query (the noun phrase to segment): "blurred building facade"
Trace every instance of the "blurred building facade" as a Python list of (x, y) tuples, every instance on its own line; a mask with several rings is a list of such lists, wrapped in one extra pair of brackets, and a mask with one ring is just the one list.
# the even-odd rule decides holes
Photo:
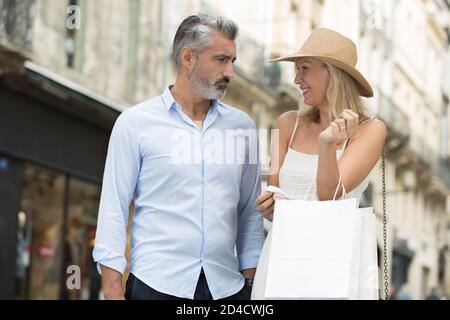
[[(449, 103), (449, 81), (444, 78), (449, 71), (448, 59), (450, 35), (450, 6), (448, 1), (362, 1), (360, 8), (360, 34), (361, 66), (375, 88), (375, 97), (371, 102), (373, 108), (390, 129), (386, 146), (388, 161), (386, 174), (389, 220), (389, 260), (391, 264), (391, 282), (397, 291), (406, 291), (415, 299), (424, 299), (432, 288), (438, 288), (442, 295), (448, 296), (450, 292), (449, 220), (450, 208), (448, 204), (450, 186), (448, 117)], [(372, 203), (381, 213), (380, 171), (372, 175)]]
[[(183, 18), (193, 13), (204, 12), (230, 17), (240, 25), (235, 75), (224, 101), (247, 112), (261, 129), (272, 129), (279, 114), (299, 107), (300, 94), (293, 84), (294, 66), (288, 63), (267, 64), (271, 57), (296, 50), (314, 28), (323, 26), (332, 28), (350, 37), (358, 45), (359, 67), (374, 87), (375, 97), (367, 101), (374, 113), (388, 125), (386, 179), (388, 194), (388, 258), (391, 284), (398, 288), (406, 286), (413, 298), (422, 299), (434, 286), (450, 296), (450, 184), (449, 111), (450, 81), (449, 77), (450, 7), (448, 0), (341, 0), (247, 0), (243, 1), (181, 0), (0, 0), (0, 116), (4, 130), (0, 129), (0, 177), (0, 203), (6, 210), (1, 213), (0, 220), (9, 226), (0, 238), (8, 247), (3, 256), (6, 286), (0, 296), (24, 298), (98, 298), (98, 278), (89, 261), (104, 159), (110, 130), (121, 110), (161, 93), (176, 77), (170, 58), (171, 43), (177, 27)], [(371, 175), (371, 183), (362, 204), (374, 206), (380, 223), (378, 242), (382, 259), (383, 244), (382, 233), (381, 168), (379, 163)], [(65, 289), (65, 266), (70, 263), (82, 266), (82, 288), (74, 293)], [(263, 154), (263, 171), (267, 169), (269, 155)]]

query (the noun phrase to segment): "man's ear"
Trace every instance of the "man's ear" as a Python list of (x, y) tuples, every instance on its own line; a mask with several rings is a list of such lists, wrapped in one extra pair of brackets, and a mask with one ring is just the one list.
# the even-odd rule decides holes
[(196, 57), (194, 53), (191, 49), (187, 47), (183, 47), (181, 50), (180, 55), (181, 65), (189, 70), (189, 71), (193, 69), (193, 65), (194, 66), (196, 61)]

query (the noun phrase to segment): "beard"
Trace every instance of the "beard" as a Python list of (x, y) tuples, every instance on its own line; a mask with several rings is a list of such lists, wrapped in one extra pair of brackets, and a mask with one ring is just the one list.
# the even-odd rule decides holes
[(228, 77), (222, 77), (216, 80), (210, 80), (206, 77), (204, 72), (202, 71), (197, 63), (194, 67), (193, 71), (189, 77), (193, 91), (199, 96), (204, 99), (209, 100), (221, 99), (225, 96), (227, 87), (230, 80)]

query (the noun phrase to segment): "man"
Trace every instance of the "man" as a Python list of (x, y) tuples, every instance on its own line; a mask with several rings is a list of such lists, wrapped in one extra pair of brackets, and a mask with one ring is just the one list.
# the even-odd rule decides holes
[[(96, 241), (93, 255), (101, 270), (103, 291), (106, 299), (193, 299), (248, 299), (263, 240), (262, 220), (255, 207), (255, 201), (260, 191), (257, 139), (246, 136), (244, 148), (234, 148), (231, 141), (242, 138), (243, 133), (255, 132), (254, 122), (242, 112), (220, 102), (233, 75), (233, 63), (236, 58), (235, 39), (239, 29), (234, 22), (223, 18), (204, 15), (194, 15), (184, 19), (174, 37), (172, 57), (177, 69), (176, 82), (161, 95), (125, 111), (119, 117), (112, 131), (105, 168), (99, 213)], [(131, 266), (125, 295), (122, 289), (122, 276), (127, 264), (124, 254), (129, 205), (134, 195), (135, 210), (131, 234)], [(214, 161), (221, 152), (226, 152), (227, 161)], [(225, 144), (218, 137), (227, 137)], [(248, 159), (242, 162), (235, 159)]]

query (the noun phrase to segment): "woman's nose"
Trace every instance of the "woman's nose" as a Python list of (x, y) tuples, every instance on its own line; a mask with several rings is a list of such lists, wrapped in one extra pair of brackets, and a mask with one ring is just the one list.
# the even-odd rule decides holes
[(303, 82), (303, 77), (302, 77), (300, 72), (297, 72), (295, 77), (294, 82), (296, 84), (301, 84), (302, 80)]

